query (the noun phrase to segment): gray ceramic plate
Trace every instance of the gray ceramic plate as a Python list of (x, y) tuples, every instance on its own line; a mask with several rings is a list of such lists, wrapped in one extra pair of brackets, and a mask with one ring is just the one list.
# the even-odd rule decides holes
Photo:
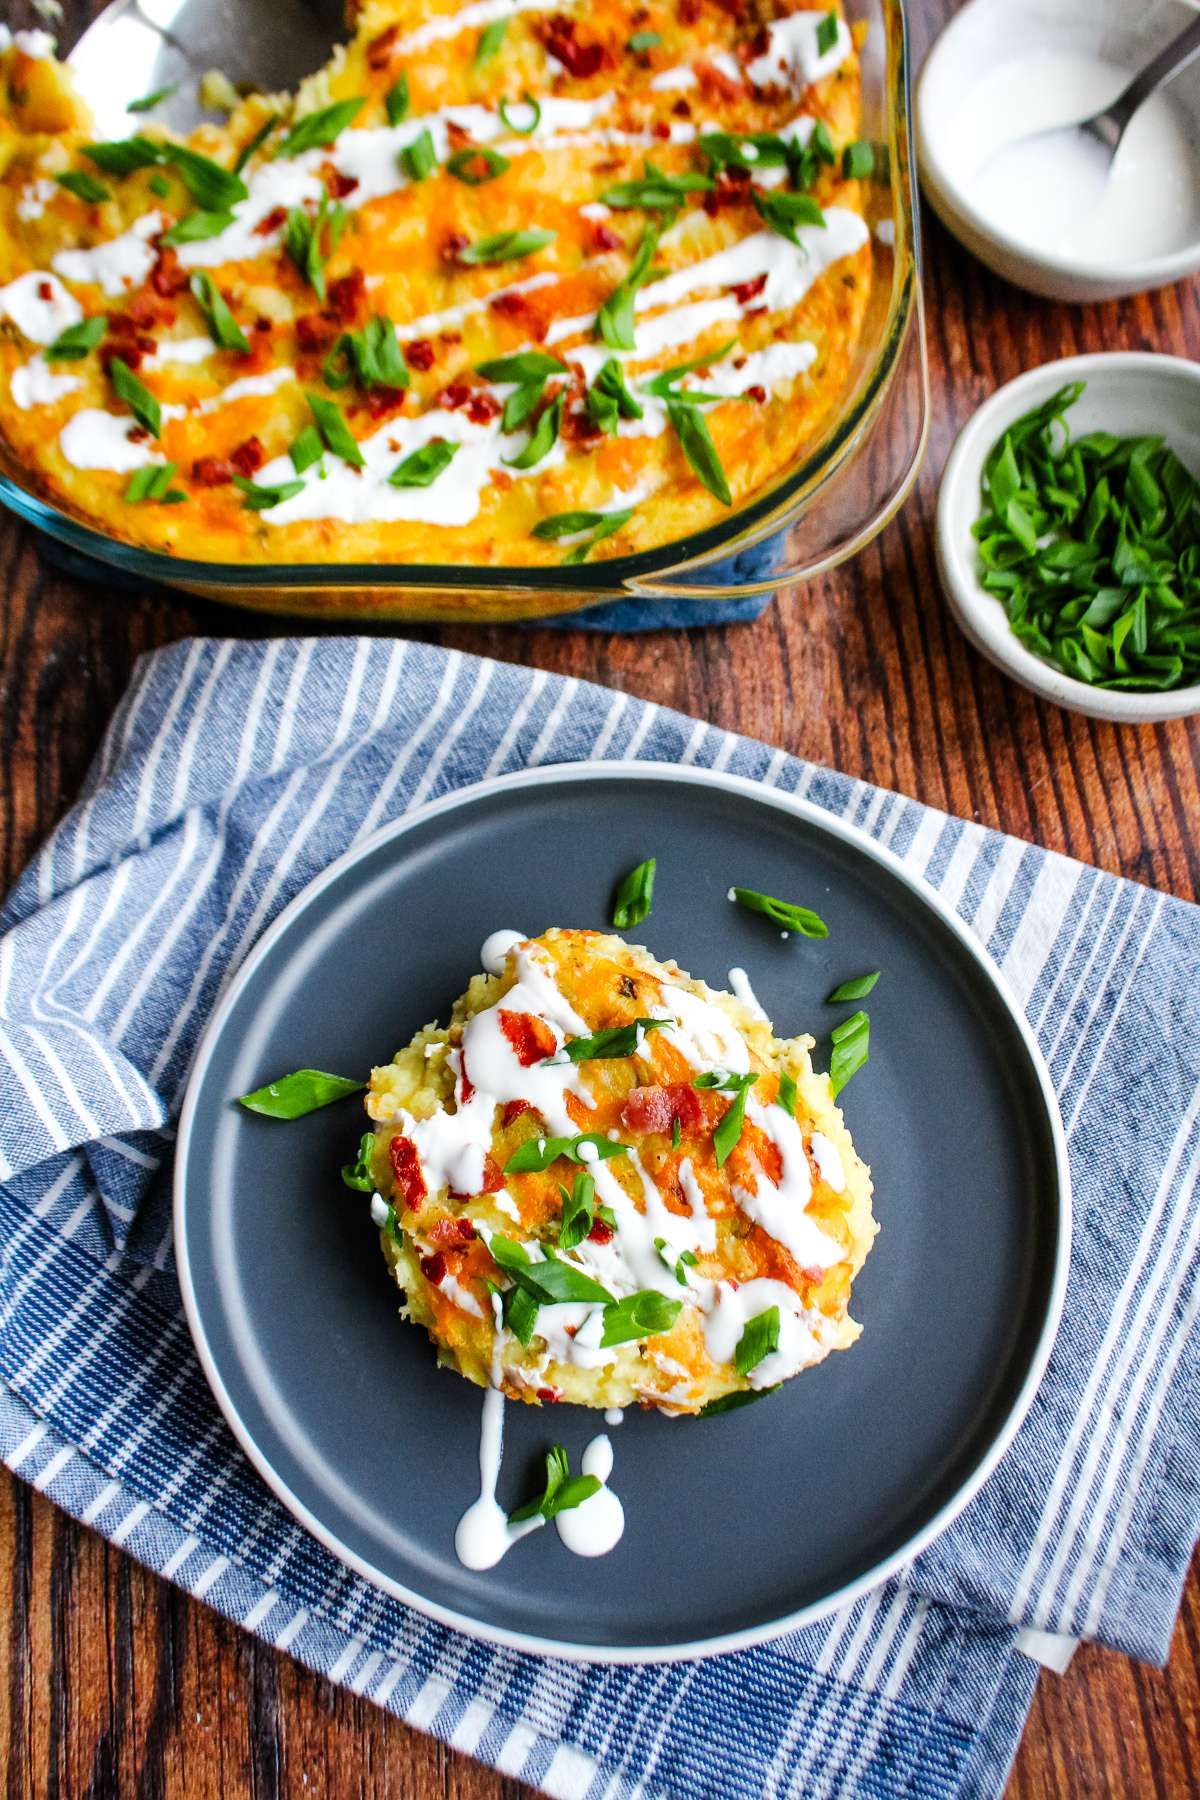
[[(887, 852), (814, 807), (728, 776), (647, 765), (580, 767), (540, 770), (470, 789), (406, 818), (332, 865), (275, 923), (233, 982), (201, 1045), (180, 1128), (176, 1180), (177, 1243), (184, 1297), (199, 1352), (221, 1407), (255, 1465), (291, 1511), (343, 1560), (392, 1593), (448, 1623), (518, 1647), (605, 1660), (689, 1656), (757, 1641), (830, 1610), (878, 1580), (943, 1529), (992, 1467), (1021, 1420), (1049, 1352), (1066, 1274), (1069, 1202), (1065, 1147), (1047, 1074), (1023, 1018), (972, 938)], [(740, 963), (781, 1031), (824, 1034), (838, 1015), (821, 1003), (836, 981), (878, 966), (884, 974), (871, 1000), (872, 1059), (843, 1095), (848, 1123), (873, 1170), (881, 1235), (854, 1292), (861, 1342), (754, 1406), (703, 1421), (630, 1413), (613, 1435), (626, 1536), (601, 1564), (570, 1557), (549, 1530), (520, 1543), (495, 1571), (469, 1573), (454, 1558), (454, 1524), (478, 1491), (479, 1390), (437, 1367), (424, 1334), (401, 1323), (363, 1197), (337, 1179), (363, 1124), (354, 1100), (289, 1125), (246, 1115), (233, 1098), (293, 1066), (364, 1072), (447, 1008), (477, 968), (480, 942), (496, 927), (605, 926), (614, 878), (650, 853), (659, 859), (654, 911), (636, 938), (717, 986)], [(501, 1501), (525, 1498), (544, 1449), (560, 1439), (576, 1461), (598, 1422), (586, 1409), (509, 1407)], [(790, 940), (725, 899), (733, 881), (815, 906), (831, 924), (827, 942)]]

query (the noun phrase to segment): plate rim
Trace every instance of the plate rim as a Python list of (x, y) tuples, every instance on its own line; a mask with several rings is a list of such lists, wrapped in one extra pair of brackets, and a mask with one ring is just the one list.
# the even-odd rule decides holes
[[(472, 783), (408, 811), (343, 852), (294, 895), (249, 952), (218, 1001), (198, 1040), (178, 1125), (172, 1181), (172, 1213), (177, 1271), (188, 1329), (210, 1390), (244, 1455), (289, 1513), (347, 1568), (422, 1615), (478, 1641), (537, 1656), (604, 1665), (656, 1664), (696, 1659), (758, 1646), (831, 1615), (881, 1584), (945, 1532), (993, 1472), (1026, 1418), (1049, 1360), (1062, 1314), (1070, 1263), (1072, 1208), (1070, 1170), (1064, 1126), (1046, 1063), (1027, 1017), (1005, 976), (969, 928), (929, 884), (888, 847), (810, 799), (729, 772), (653, 761), (547, 763)], [(824, 1597), (775, 1619), (685, 1644), (593, 1645), (516, 1631), (439, 1604), (381, 1571), (339, 1539), (288, 1486), (242, 1421), (207, 1342), (187, 1246), (187, 1171), (199, 1095), (226, 1019), (261, 963), (305, 908), (348, 869), (425, 822), (498, 792), (594, 780), (666, 780), (735, 793), (796, 817), (861, 852), (890, 872), (957, 937), (1017, 1028), (1039, 1088), (1053, 1148), (1057, 1198), (1054, 1267), (1038, 1334), (1020, 1387), (975, 1467), (930, 1519), (898, 1549)]]

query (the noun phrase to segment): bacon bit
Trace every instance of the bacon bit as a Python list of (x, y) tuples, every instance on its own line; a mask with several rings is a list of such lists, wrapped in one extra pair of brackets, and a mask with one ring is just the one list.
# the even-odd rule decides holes
[(557, 1046), (555, 1034), (546, 1022), (532, 1014), (510, 1012), (501, 1010), (498, 1015), (500, 1027), (522, 1067), (527, 1068), (555, 1053)]
[(561, 1391), (546, 1387), (536, 1389), (536, 1398), (543, 1403), (558, 1403), (561, 1399)]
[(702, 203), (705, 211), (712, 217), (723, 207), (741, 203), (747, 199), (751, 177), (750, 171), (725, 167), (718, 174), (716, 187), (704, 195)]
[(287, 209), (282, 206), (275, 206), (253, 228), (253, 235), (264, 236), (271, 235), (286, 223), (287, 215)]
[(52, 300), (54, 295), (54, 290), (52, 284), (47, 280), (43, 280), (38, 283), (37, 292), (40, 299), (47, 302)]
[(349, 274), (330, 283), (328, 289), (328, 301), (330, 309), (343, 325), (355, 324), (364, 309), (366, 301), (366, 287), (365, 276), (361, 268), (355, 268)]
[(534, 1109), (529, 1101), (522, 1099), (515, 1099), (505, 1104), (502, 1116), (502, 1128), (508, 1128), (518, 1117), (527, 1112), (532, 1112)]
[(614, 1235), (613, 1228), (602, 1219), (595, 1219), (587, 1235), (589, 1240), (602, 1245), (611, 1241)]
[(191, 478), (193, 484), (203, 488), (219, 486), (231, 482), (233, 471), (229, 460), (206, 455), (192, 463)]
[(245, 478), (250, 478), (266, 461), (265, 450), (257, 436), (253, 435), (231, 451), (229, 460), (235, 470)]
[(426, 1198), (428, 1191), (421, 1167), (418, 1153), (411, 1139), (403, 1135), (399, 1135), (391, 1140), (389, 1147), (389, 1159), (397, 1186), (408, 1208), (417, 1209)]
[(260, 315), (254, 320), (252, 328), (256, 333), (270, 333), (273, 329), (273, 323), (271, 319), (265, 315)]
[(321, 166), (319, 173), (328, 194), (334, 200), (344, 199), (359, 186), (359, 179), (339, 171), (330, 161)]
[(474, 1084), (468, 1074), (464, 1051), (460, 1050), (459, 1055), (459, 1091), (460, 1105), (469, 1103), (475, 1091)]
[(593, 228), (593, 240), (596, 248), (601, 251), (610, 251), (620, 248), (623, 243), (619, 233), (605, 223), (596, 223)]
[(673, 103), (672, 109), (673, 115), (683, 118), (690, 118), (692, 113), (690, 102), (682, 96)]
[(573, 405), (564, 412), (561, 423), (561, 435), (566, 442), (584, 444), (592, 443), (602, 435), (600, 428), (583, 407)]
[(610, 59), (606, 47), (599, 42), (579, 43), (575, 39), (576, 21), (566, 15), (556, 14), (538, 27), (538, 33), (547, 52), (561, 62), (573, 78), (586, 79), (596, 74)]
[(453, 150), (476, 147), (476, 142), (471, 132), (455, 121), (449, 119), (446, 126), (448, 146)]
[(328, 349), (338, 335), (337, 321), (326, 315), (313, 313), (300, 316), (295, 322), (295, 328), (298, 348), (306, 354), (318, 354)]
[(681, 23), (687, 26), (694, 25), (699, 19), (702, 9), (701, 0), (680, 0), (679, 7), (679, 16)]
[(766, 314), (768, 310), (765, 304), (755, 306), (746, 308), (744, 316), (748, 318), (759, 316)]
[(766, 389), (757, 383), (744, 391), (747, 398), (759, 404), (764, 404), (767, 399)]
[(734, 297), (740, 305), (744, 306), (757, 297), (764, 291), (768, 275), (764, 272), (758, 276), (746, 282), (734, 285), (731, 291)]
[(447, 1272), (446, 1258), (439, 1250), (431, 1255), (423, 1256), (419, 1259), (419, 1266), (422, 1274), (429, 1283), (434, 1286), (440, 1286)]
[(514, 316), (524, 313), (528, 308), (528, 303), (524, 294), (515, 292), (499, 292), (488, 301), (490, 308), (499, 313)]
[(171, 298), (187, 289), (189, 279), (187, 272), (180, 267), (177, 256), (172, 247), (159, 248), (157, 259), (149, 277), (149, 285), (155, 293), (164, 298)]
[(476, 1236), (475, 1226), (469, 1218), (461, 1217), (457, 1218), (443, 1217), (434, 1224), (429, 1231), (428, 1236), (433, 1243), (448, 1246), (464, 1246), (473, 1242)]
[(134, 443), (141, 443), (149, 440), (150, 434), (147, 428), (138, 425), (130, 429), (127, 434), (127, 441)]
[(474, 390), (465, 382), (455, 382), (448, 385), (437, 394), (434, 401), (435, 406), (452, 411), (461, 409), (469, 403)]
[(744, 52), (748, 60), (755, 60), (766, 54), (770, 48), (770, 34), (767, 25), (761, 25), (758, 29)]
[(376, 71), (386, 68), (392, 57), (393, 50), (400, 33), (400, 26), (396, 24), (389, 27), (369, 43), (366, 52), (366, 60), (369, 68)]
[[(157, 324), (165, 311), (173, 313), (173, 309), (164, 309), (157, 306), (148, 295), (137, 295), (129, 302), (124, 316), (137, 328), (147, 330)], [(110, 330), (114, 322), (110, 319)]]
[(432, 343), (427, 339), (418, 338), (409, 342), (405, 347), (405, 358), (411, 368), (421, 372), (427, 371), (432, 365), (435, 359), (435, 353)]
[(438, 333), (438, 339), (441, 344), (445, 346), (452, 346), (461, 344), (462, 340), (462, 333), (447, 331), (443, 331)]
[(652, 134), (656, 139), (663, 140), (669, 140), (671, 135), (671, 129), (669, 123), (660, 119), (652, 124)]
[(363, 404), (368, 417), (375, 420), (385, 417), (390, 413), (403, 408), (405, 401), (405, 394), (403, 390), (374, 388), (364, 398)]
[(450, 232), (443, 241), (441, 253), (443, 259), (452, 262), (456, 261), (461, 251), (469, 246), (470, 240), (468, 236), (460, 232)]
[(704, 1109), (696, 1090), (688, 1084), (674, 1084), (667, 1086), (641, 1086), (634, 1088), (627, 1098), (621, 1114), (622, 1123), (632, 1131), (669, 1133), (678, 1119), (682, 1133), (694, 1131), (704, 1123)]
[(502, 405), (493, 395), (481, 391), (470, 399), (465, 409), (468, 419), (479, 425), (487, 424), (501, 413)]

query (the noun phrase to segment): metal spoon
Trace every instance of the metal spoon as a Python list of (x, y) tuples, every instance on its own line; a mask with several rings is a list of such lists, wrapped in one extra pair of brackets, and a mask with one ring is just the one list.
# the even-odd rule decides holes
[(1127, 128), (1133, 117), (1147, 99), (1200, 55), (1200, 13), (1193, 21), (1139, 72), (1117, 98), (1107, 108), (1080, 122), (1076, 128), (1088, 134), (1107, 150), (1110, 160), (1114, 158)]

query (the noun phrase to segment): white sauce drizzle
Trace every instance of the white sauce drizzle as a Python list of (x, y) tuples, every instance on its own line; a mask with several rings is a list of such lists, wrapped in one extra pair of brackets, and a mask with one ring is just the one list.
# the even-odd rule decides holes
[(821, 1313), (806, 1313), (793, 1290), (783, 1283), (760, 1277), (735, 1288), (728, 1283), (719, 1283), (714, 1306), (705, 1319), (704, 1330), (709, 1356), (716, 1362), (731, 1362), (746, 1323), (771, 1307), (778, 1306), (780, 1319), (779, 1348), (764, 1358), (747, 1376), (753, 1389), (769, 1388), (822, 1358), (828, 1327)]
[(16, 368), (12, 374), (10, 391), (15, 405), (23, 411), (35, 406), (50, 405), (83, 386), (79, 377), (68, 374), (54, 373), (43, 356), (36, 356), (27, 363)]
[(455, 36), (463, 30), (482, 27), (497, 20), (508, 20), (525, 11), (552, 10), (558, 0), (474, 0), (469, 4), (449, 13), (433, 15), (425, 24), (395, 43), (393, 54), (397, 56), (408, 56), (436, 41)]
[(623, 1423), (624, 1417), (624, 1409), (616, 1407), (612, 1407), (605, 1410), (605, 1422), (611, 1427), (616, 1427)]
[(189, 338), (161, 342), (153, 354), (145, 358), (142, 367), (152, 369), (175, 364), (196, 364), (216, 353), (217, 345), (210, 337), (204, 335)]
[(601, 1488), (577, 1507), (560, 1513), (556, 1517), (558, 1534), (563, 1544), (576, 1555), (593, 1557), (605, 1554), (612, 1550), (624, 1532), (624, 1512), (620, 1500), (606, 1484), (613, 1468), (613, 1453), (609, 1438), (602, 1434), (588, 1444), (581, 1459), (581, 1474), (593, 1476), (601, 1482)]
[(730, 989), (751, 1014), (759, 1020), (769, 1024), (769, 1017), (755, 994), (746, 971), (740, 967), (730, 968), (728, 977)]
[(23, 222), (31, 222), (43, 216), (47, 205), (59, 191), (56, 182), (42, 178), (26, 185), (17, 204), (17, 216)]
[(123, 473), (166, 460), (152, 448), (152, 440), (130, 442), (129, 433), (138, 428), (136, 420), (128, 416), (111, 414), (99, 409), (84, 408), (74, 414), (60, 433), (59, 446), (65, 460), (77, 469)]
[(698, 78), (693, 68), (689, 65), (679, 65), (663, 71), (653, 77), (649, 85), (652, 91), (683, 91), (691, 89), (698, 85)]
[(100, 286), (107, 295), (119, 295), (142, 284), (148, 276), (155, 262), (157, 253), (148, 241), (165, 229), (168, 222), (162, 214), (156, 211), (142, 217), (127, 231), (116, 238), (87, 249), (72, 249), (58, 252), (52, 260), (52, 267), (63, 278), (79, 284)]
[(77, 301), (54, 275), (34, 269), (18, 277), (0, 290), (0, 309), (31, 342), (48, 346), (66, 329), (82, 320), (84, 311)]
[(854, 43), (845, 22), (838, 18), (836, 40), (829, 50), (821, 52), (818, 47), (818, 37), (826, 15), (816, 11), (801, 11), (777, 20), (769, 26), (769, 43), (766, 51), (749, 64), (746, 73), (756, 87), (786, 86), (796, 93), (839, 68), (851, 53)]
[(815, 1132), (811, 1136), (810, 1147), (821, 1177), (834, 1192), (842, 1193), (846, 1186), (845, 1172), (840, 1155), (835, 1145), (823, 1133)]
[(486, 973), (497, 976), (503, 973), (509, 952), (519, 944), (526, 941), (526, 934), (506, 927), (493, 932), (485, 939), (480, 952), (480, 964)]

